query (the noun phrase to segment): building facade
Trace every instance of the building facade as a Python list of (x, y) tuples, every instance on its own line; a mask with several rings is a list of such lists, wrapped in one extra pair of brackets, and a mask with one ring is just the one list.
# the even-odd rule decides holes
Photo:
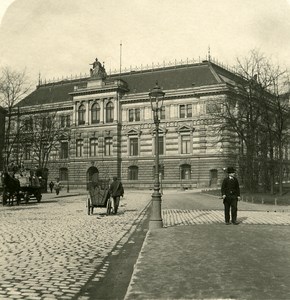
[[(224, 176), (223, 168), (236, 162), (236, 154), (232, 151), (228, 151), (229, 145), (221, 142), (215, 129), (217, 125), (210, 114), (211, 104), (221, 101), (230, 94), (236, 93), (236, 83), (239, 79), (235, 74), (210, 61), (198, 63), (128, 72), (108, 76), (103, 66), (96, 60), (89, 77), (80, 79), (64, 80), (52, 83), (39, 84), (35, 90), (18, 104), (22, 120), (39, 114), (55, 112), (62, 128), (67, 128), (68, 135), (59, 140), (58, 147), (52, 149), (48, 163), (48, 180), (59, 178), (65, 184), (75, 187), (85, 186), (90, 177), (96, 173), (101, 177), (119, 176), (126, 187), (147, 188), (152, 186), (155, 169), (155, 126), (148, 94), (157, 81), (165, 93), (164, 101), (160, 115), (159, 137), (160, 169), (160, 177), (163, 187), (182, 187), (186, 188), (203, 187), (213, 187), (219, 184)], [(24, 144), (22, 156), (24, 165), (31, 167), (36, 165)]]

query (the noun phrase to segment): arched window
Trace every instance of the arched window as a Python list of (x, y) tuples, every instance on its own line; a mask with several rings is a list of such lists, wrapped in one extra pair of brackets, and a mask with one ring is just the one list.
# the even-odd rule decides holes
[(59, 171), (59, 177), (60, 181), (67, 181), (68, 179), (68, 169), (66, 168), (60, 168)]
[(110, 100), (106, 106), (106, 123), (110, 123), (113, 122), (114, 114), (114, 106), (112, 102)]
[(128, 180), (138, 180), (138, 167), (136, 166), (130, 166), (128, 169)]
[(91, 111), (91, 120), (92, 124), (95, 124), (100, 123), (100, 106), (96, 103), (94, 104), (93, 105)]
[(85, 114), (86, 110), (84, 105), (83, 104), (81, 105), (80, 106), (78, 110), (78, 124), (81, 125), (85, 124)]
[[(162, 164), (160, 165), (159, 163), (159, 179), (164, 179), (164, 165)], [(155, 174), (156, 176), (155, 171), (156, 173), (155, 169), (156, 171), (156, 167), (154, 164), (153, 169), (153, 179), (155, 179)]]
[(187, 164), (184, 164), (180, 166), (180, 178), (183, 179), (187, 180), (191, 179), (191, 166)]

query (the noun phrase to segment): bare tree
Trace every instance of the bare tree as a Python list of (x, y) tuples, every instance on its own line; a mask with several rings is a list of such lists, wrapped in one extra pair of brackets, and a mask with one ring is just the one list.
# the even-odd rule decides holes
[(24, 122), (26, 124), (24, 132), (22, 139), (22, 143), (30, 146), (31, 155), (31, 159), (36, 162), (38, 168), (42, 169), (46, 168), (50, 158), (52, 151), (59, 151), (60, 140), (68, 140), (70, 137), (70, 132), (68, 128), (62, 127), (60, 123), (56, 112), (44, 112), (25, 119)]
[(239, 147), (238, 160), (244, 186), (251, 191), (257, 189), (258, 184), (262, 183), (267, 186), (266, 182), (271, 182), (271, 190), (274, 191), (275, 173), (277, 177), (276, 169), (277, 165), (279, 169), (278, 176), (280, 184), (280, 193), (282, 193), (283, 161), (284, 151), (285, 147), (288, 142), (287, 127), (287, 122), (289, 114), (289, 107), (283, 103), (279, 95), (281, 90), (277, 88), (286, 72), (272, 64), (268, 58), (256, 50), (252, 50), (249, 56), (242, 59), (237, 59), (237, 84), (235, 92), (229, 93), (228, 97), (223, 101), (223, 109), (220, 113), (217, 109), (213, 115), (219, 120), (218, 130), (219, 130), (222, 142), (230, 139), (230, 144), (238, 143)]
[(16, 135), (20, 133), (18, 132), (15, 134), (15, 128), (13, 128), (13, 118), (15, 118), (15, 114), (13, 117), (13, 110), (18, 102), (28, 93), (31, 87), (28, 81), (25, 70), (20, 72), (11, 69), (6, 67), (1, 70), (0, 81), (0, 105), (4, 107), (7, 111), (5, 125), (5, 131), (4, 154), (5, 155), (4, 166), (7, 168), (10, 161), (11, 154), (17, 140)]

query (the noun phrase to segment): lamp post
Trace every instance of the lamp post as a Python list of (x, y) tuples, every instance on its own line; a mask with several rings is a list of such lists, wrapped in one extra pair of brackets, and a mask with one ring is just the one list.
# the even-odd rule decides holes
[(156, 129), (155, 134), (155, 172), (154, 191), (152, 195), (151, 212), (151, 216), (149, 224), (149, 229), (155, 229), (163, 227), (163, 223), (161, 213), (161, 195), (160, 191), (159, 168), (159, 124), (160, 122), (158, 113), (161, 111), (165, 94), (159, 86), (157, 81), (155, 86), (152, 91), (150, 91), (149, 95), (151, 106), (152, 112), (153, 110), (155, 129)]

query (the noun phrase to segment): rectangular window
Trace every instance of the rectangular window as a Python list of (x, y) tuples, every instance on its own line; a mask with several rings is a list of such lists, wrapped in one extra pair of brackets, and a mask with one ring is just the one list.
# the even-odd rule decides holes
[(70, 115), (67, 115), (66, 118), (66, 126), (69, 127), (70, 127)]
[(97, 156), (98, 148), (98, 142), (97, 138), (91, 138), (90, 141), (90, 156)]
[(112, 150), (113, 142), (111, 137), (107, 137), (109, 138), (105, 138), (105, 150), (104, 148), (105, 152), (104, 155), (107, 156), (113, 155), (112, 154)]
[(133, 109), (129, 109), (129, 122), (133, 122), (134, 120), (134, 110)]
[(131, 166), (130, 168), (129, 166), (128, 173), (128, 179), (131, 180), (138, 180), (138, 167), (136, 166)]
[(140, 109), (138, 108), (136, 109), (135, 110), (135, 121), (140, 121)]
[(158, 144), (159, 148), (159, 153), (160, 155), (164, 155), (164, 137), (163, 136), (159, 136), (159, 146)]
[(61, 142), (60, 155), (60, 159), (64, 159), (68, 158), (68, 142)]
[[(164, 165), (159, 165), (159, 180), (160, 180), (164, 179)], [(156, 170), (156, 166), (153, 166), (153, 179), (155, 179), (156, 173), (155, 175)]]
[(180, 105), (179, 107), (180, 111), (180, 118), (191, 118), (192, 116), (192, 104), (188, 104), (184, 105)]
[(66, 122), (66, 116), (62, 115), (61, 117), (60, 115), (60, 124), (62, 128), (64, 128), (66, 123), (65, 120)]
[(181, 154), (189, 154), (190, 152), (190, 135), (181, 135)]
[(192, 105), (191, 104), (187, 104), (187, 118), (193, 117), (192, 116)]
[(129, 153), (130, 156), (138, 156), (138, 138), (130, 138), (129, 140), (130, 144), (130, 148)]
[(76, 157), (82, 157), (83, 153), (83, 141), (82, 139), (78, 139), (77, 141), (76, 139)]
[(160, 113), (160, 119), (164, 120), (165, 118), (165, 106), (162, 106)]
[(185, 118), (185, 105), (180, 105), (180, 118)]

